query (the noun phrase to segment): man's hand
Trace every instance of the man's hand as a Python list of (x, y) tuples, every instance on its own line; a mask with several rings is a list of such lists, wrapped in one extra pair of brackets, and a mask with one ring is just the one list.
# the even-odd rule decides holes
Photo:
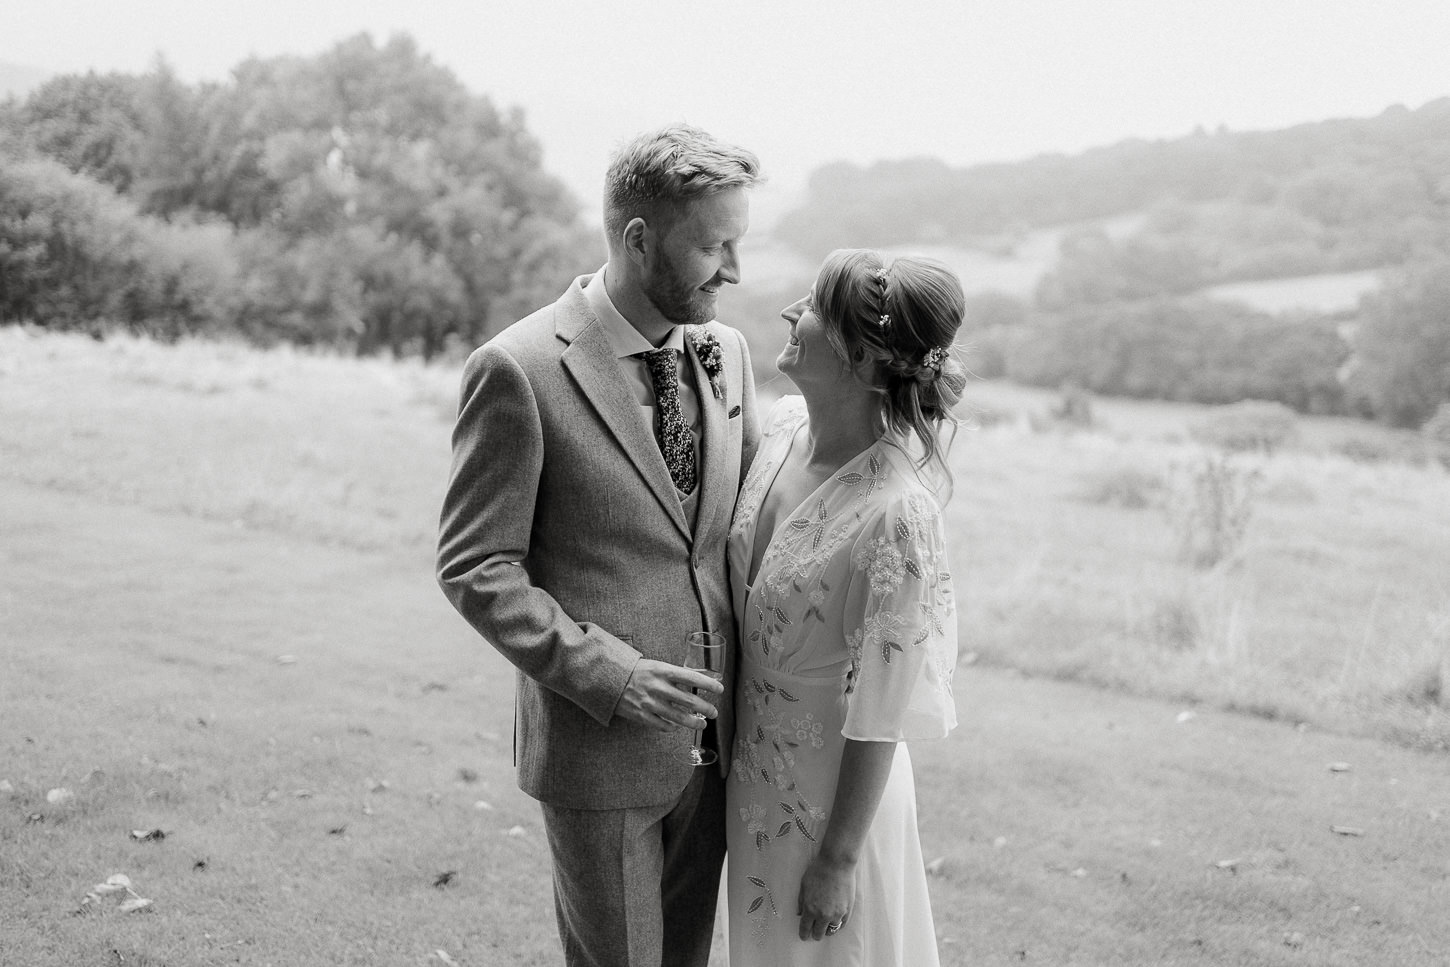
[(692, 690), (697, 689), (714, 698), (722, 697), (724, 689), (721, 683), (697, 671), (651, 659), (641, 658), (636, 664), (615, 709), (615, 717), (659, 731), (669, 731), (679, 728), (694, 730), (702, 727), (706, 718), (716, 718), (717, 708), (703, 697), (697, 697)]

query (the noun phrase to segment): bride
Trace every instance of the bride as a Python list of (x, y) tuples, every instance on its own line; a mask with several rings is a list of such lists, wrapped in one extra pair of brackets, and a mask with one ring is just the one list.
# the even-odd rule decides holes
[(737, 506), (728, 546), (742, 653), (736, 681), (736, 738), (727, 812), (729, 941), (731, 967), (794, 965), (934, 965), (939, 962), (916, 824), (914, 782), (904, 740), (943, 737), (956, 723), (951, 684), (956, 657), (955, 609), (945, 553), (940, 504), (950, 483), (940, 431), (965, 384), (965, 371), (949, 352), (965, 308), (961, 284), (947, 267), (930, 259), (899, 258), (887, 265), (874, 251), (842, 250), (828, 255), (810, 295), (781, 312), (791, 331), (776, 365), (800, 390), (775, 406)]

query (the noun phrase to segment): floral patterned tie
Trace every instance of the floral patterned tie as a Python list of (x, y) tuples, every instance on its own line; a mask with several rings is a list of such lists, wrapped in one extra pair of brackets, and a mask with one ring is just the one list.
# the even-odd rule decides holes
[(683, 418), (679, 397), (677, 358), (679, 351), (671, 349), (659, 349), (640, 354), (647, 365), (656, 396), (657, 410), (657, 440), (675, 486), (683, 495), (693, 492), (696, 482), (694, 439), (690, 428)]

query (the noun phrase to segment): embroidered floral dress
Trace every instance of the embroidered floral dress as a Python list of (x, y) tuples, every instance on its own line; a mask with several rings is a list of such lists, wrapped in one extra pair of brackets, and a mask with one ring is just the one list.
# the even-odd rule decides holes
[(939, 962), (916, 823), (914, 785), (907, 747), (898, 744), (893, 767), (857, 864), (857, 904), (842, 930), (820, 942), (800, 942), (797, 903), (801, 878), (828, 825), (845, 739), (893, 741), (944, 736), (956, 724), (951, 682), (956, 656), (956, 628), (951, 579), (945, 562), (940, 508), (903, 452), (883, 440), (851, 460), (779, 525), (752, 580), (749, 574), (760, 507), (791, 447), (804, 445), (805, 407), (800, 397), (786, 397), (773, 411), (738, 504), (729, 544), (735, 607), (742, 638), (736, 697), (737, 727), (727, 812), (730, 961), (732, 967), (782, 967), (808, 964), (931, 967)]

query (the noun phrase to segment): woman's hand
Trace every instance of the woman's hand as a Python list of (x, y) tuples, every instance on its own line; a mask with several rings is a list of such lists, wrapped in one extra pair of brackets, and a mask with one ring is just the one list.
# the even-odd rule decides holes
[(802, 941), (814, 940), (819, 941), (836, 933), (848, 918), (855, 902), (855, 863), (829, 859), (819, 853), (811, 862), (803, 875), (798, 900), (798, 912), (800, 916), (799, 935)]
[(800, 940), (820, 940), (837, 933), (854, 908), (856, 864), (870, 824), (890, 774), (896, 751), (896, 742), (847, 740), (845, 744), (829, 823), (820, 841), (820, 849), (807, 868), (802, 878), (798, 904)]

